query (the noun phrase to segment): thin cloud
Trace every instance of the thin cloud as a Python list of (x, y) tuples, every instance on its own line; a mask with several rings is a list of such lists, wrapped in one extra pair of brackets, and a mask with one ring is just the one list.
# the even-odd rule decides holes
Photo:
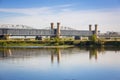
[(120, 33), (120, 22), (119, 24), (120, 18), (120, 9), (109, 9), (93, 10), (72, 10), (70, 6), (72, 5), (63, 5), (63, 8), (62, 6), (52, 7), (33, 8), (19, 9), (0, 9), (0, 12), (11, 12), (16, 13), (27, 14), (23, 16), (17, 16), (15, 17), (13, 16), (0, 19), (0, 23), (23, 24), (35, 27), (36, 28), (42, 28), (51, 26), (48, 24), (51, 22), (61, 22), (63, 26), (68, 27), (74, 28), (77, 29), (88, 29), (88, 25), (90, 24), (95, 25), (93, 24), (98, 24), (99, 26), (99, 30), (103, 31), (101, 32), (110, 31), (119, 31)]
[(9, 8), (5, 9), (7, 8), (3, 9), (5, 8), (0, 8), (0, 12), (13, 13), (23, 14), (30, 15), (36, 15), (47, 14), (51, 14), (58, 11), (58, 10), (61, 11), (68, 11), (69, 9), (72, 5), (71, 4), (67, 4), (65, 5), (61, 5), (49, 7), (33, 8)]
[(0, 12), (12, 13), (16, 13), (30, 15), (36, 15), (46, 13), (50, 13), (51, 11), (52, 10), (48, 7), (44, 7), (42, 8), (33, 8), (19, 9), (14, 9), (16, 8), (10, 9), (0, 9)]

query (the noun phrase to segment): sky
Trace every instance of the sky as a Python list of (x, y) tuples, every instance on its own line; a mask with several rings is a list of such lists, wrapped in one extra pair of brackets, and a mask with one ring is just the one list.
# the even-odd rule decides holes
[(50, 27), (50, 23), (53, 22), (56, 27), (56, 23), (59, 22), (61, 23), (61, 26), (65, 27), (69, 27), (80, 30), (88, 30), (88, 25), (91, 24), (92, 26), (93, 31), (94, 29), (94, 25), (97, 24), (98, 24), (98, 29), (102, 32), (111, 31), (115, 31), (120, 32), (120, 0), (0, 0), (0, 24), (21, 24), (29, 26), (40, 29), (43, 28)]

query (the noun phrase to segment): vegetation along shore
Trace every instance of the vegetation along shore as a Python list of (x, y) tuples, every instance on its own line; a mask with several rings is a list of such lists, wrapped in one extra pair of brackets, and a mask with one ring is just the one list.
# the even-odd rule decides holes
[(91, 40), (75, 40), (71, 39), (67, 40), (63, 40), (59, 38), (55, 38), (51, 40), (52, 39), (40, 40), (0, 40), (0, 47), (27, 47), (31, 48), (29, 47), (40, 48), (50, 48), (48, 47), (54, 48), (59, 47), (63, 48), (68, 47), (120, 47), (120, 41), (114, 41), (116, 40), (112, 41), (107, 41), (107, 40), (105, 41), (98, 39), (93, 36), (92, 38), (91, 36)]

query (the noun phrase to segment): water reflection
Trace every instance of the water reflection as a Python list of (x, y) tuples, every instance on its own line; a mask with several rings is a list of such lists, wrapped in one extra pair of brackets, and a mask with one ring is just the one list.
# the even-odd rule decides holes
[(57, 62), (60, 63), (61, 53), (60, 49), (59, 48), (55, 49), (55, 50), (51, 52), (51, 63), (55, 63), (54, 62), (55, 57), (57, 57)]
[(54, 63), (55, 60), (57, 60), (57, 63), (60, 63), (61, 54), (61, 50), (58, 48), (54, 49), (48, 50), (45, 51), (43, 48), (43, 50), (41, 49), (35, 49), (31, 50), (25, 49), (1, 49), (0, 52), (0, 58), (3, 59), (8, 58), (6, 59), (11, 58), (24, 58), (28, 57), (32, 56), (30, 57), (37, 56), (41, 56), (44, 52), (44, 55), (51, 55), (51, 63)]
[(93, 56), (97, 61), (98, 56), (98, 52), (97, 49), (90, 49), (89, 52), (89, 58), (90, 60)]
[(42, 56), (40, 57), (48, 55), (52, 56), (51, 57), (51, 62), (52, 64), (57, 61), (57, 63), (60, 63), (61, 57), (61, 55), (70, 54), (68, 55), (73, 54), (76, 52), (78, 52), (77, 55), (78, 53), (81, 54), (81, 52), (85, 53), (83, 52), (88, 51), (89, 55), (89, 58), (90, 60), (93, 59), (97, 60), (99, 56), (99, 54), (105, 54), (105, 50), (107, 50), (111, 51), (109, 50), (113, 51), (118, 52), (120, 49), (115, 49), (111, 48), (113, 49), (98, 48), (86, 48), (82, 49), (78, 48), (59, 49), (60, 48), (52, 49), (9, 49), (3, 48), (1, 49), (0, 50), (0, 59), (5, 59), (5, 58), (9, 59), (10, 57), (10, 59), (14, 58), (18, 59), (16, 58), (24, 58), (37, 57), (35, 56), (39, 57)]
[(120, 80), (119, 74), (120, 74), (120, 54), (120, 49), (109, 48), (82, 48), (84, 49), (79, 48), (75, 48), (59, 49), (60, 48), (52, 49), (9, 49), (3, 48), (1, 49), (0, 50), (0, 67), (1, 65), (0, 72), (0, 80), (74, 80), (72, 79), (77, 80)]
[(0, 58), (8, 57), (12, 55), (11, 49), (2, 49), (4, 50), (0, 51)]

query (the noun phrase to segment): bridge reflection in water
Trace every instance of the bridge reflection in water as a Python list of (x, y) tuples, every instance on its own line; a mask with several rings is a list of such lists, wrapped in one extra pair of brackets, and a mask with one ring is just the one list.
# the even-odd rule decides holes
[[(102, 53), (104, 53), (104, 48), (98, 49), (95, 48), (87, 49), (71, 48), (73, 49), (69, 48), (71, 49), (58, 49), (60, 48), (52, 49), (8, 49), (2, 48), (4, 49), (0, 49), (0, 60), (3, 59), (16, 59), (20, 60), (18, 59), (23, 59), (35, 57), (35, 58), (38, 57), (36, 58), (40, 57), (47, 56), (51, 57), (48, 59), (52, 59), (51, 60), (52, 65), (54, 62), (60, 63), (60, 62), (62, 58), (63, 55), (63, 57), (67, 55), (72, 55), (76, 52), (74, 51), (77, 51), (77, 54), (82, 54), (80, 53), (85, 54), (81, 52), (84, 51), (82, 52), (86, 51), (87, 52), (88, 50), (89, 55), (88, 53), (89, 57), (88, 57), (90, 60), (93, 59), (97, 60), (100, 53), (104, 54)], [(116, 49), (115, 51), (117, 51)]]
[(109, 48), (108, 50), (106, 47), (104, 51), (104, 48), (74, 48), (56, 49), (35, 49), (29, 48), (31, 49), (17, 49), (19, 48), (6, 49), (4, 48), (0, 49), (0, 80), (42, 80), (120, 80), (120, 75), (119, 77), (120, 71), (120, 51), (119, 47), (118, 49)]
[(90, 49), (89, 54), (89, 59), (92, 59), (93, 56), (97, 61), (98, 56), (98, 52), (97, 49)]
[(56, 49), (55, 50), (51, 52), (51, 63), (55, 63), (54, 62), (55, 57), (57, 57), (57, 61), (59, 64), (61, 56), (61, 52), (59, 48), (58, 48)]
[(4, 49), (0, 51), (0, 58), (3, 58), (12, 56), (12, 54), (11, 49)]

